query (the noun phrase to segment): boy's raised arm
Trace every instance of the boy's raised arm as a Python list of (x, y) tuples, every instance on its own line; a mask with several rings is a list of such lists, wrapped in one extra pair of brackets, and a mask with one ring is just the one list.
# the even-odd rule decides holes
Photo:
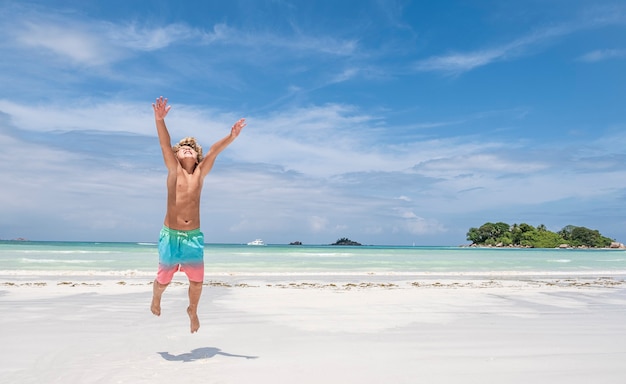
[(205, 176), (209, 173), (212, 168), (216, 158), (224, 149), (238, 137), (241, 131), (246, 125), (245, 119), (243, 118), (239, 120), (232, 126), (230, 134), (213, 144), (210, 148), (208, 152), (199, 165), (203, 176)]
[(167, 99), (162, 97), (157, 98), (155, 103), (152, 104), (154, 111), (156, 127), (160, 145), (166, 167), (171, 171), (176, 169), (178, 162), (172, 149), (170, 136), (165, 124), (164, 118), (172, 107), (167, 105)]

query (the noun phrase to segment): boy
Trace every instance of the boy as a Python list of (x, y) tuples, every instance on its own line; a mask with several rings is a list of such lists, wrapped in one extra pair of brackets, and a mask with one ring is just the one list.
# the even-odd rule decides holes
[(200, 197), (204, 178), (210, 172), (219, 153), (235, 140), (245, 125), (245, 119), (241, 119), (234, 124), (229, 135), (213, 144), (203, 159), (202, 150), (193, 137), (184, 138), (172, 148), (170, 136), (164, 121), (171, 107), (167, 105), (167, 100), (160, 96), (153, 105), (156, 126), (164, 161), (168, 170), (167, 183), (167, 208), (163, 227), (160, 233), (159, 244), (159, 265), (156, 279), (153, 284), (153, 297), (150, 309), (154, 315), (160, 316), (161, 309), (160, 305), (162, 294), (178, 270), (185, 272), (189, 280), (189, 304), (187, 311), (190, 321), (191, 334), (197, 332), (200, 326), (197, 314), (197, 308), (201, 294), (204, 274), (204, 263), (203, 259), (204, 239), (203, 234), (200, 230)]

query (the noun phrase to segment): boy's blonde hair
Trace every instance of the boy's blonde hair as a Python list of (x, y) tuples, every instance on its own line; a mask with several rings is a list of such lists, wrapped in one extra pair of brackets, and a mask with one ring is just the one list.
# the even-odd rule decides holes
[(176, 155), (177, 153), (182, 146), (189, 146), (194, 149), (197, 153), (197, 162), (200, 163), (203, 157), (202, 147), (199, 145), (194, 137), (185, 137), (177, 144), (172, 147), (173, 150)]

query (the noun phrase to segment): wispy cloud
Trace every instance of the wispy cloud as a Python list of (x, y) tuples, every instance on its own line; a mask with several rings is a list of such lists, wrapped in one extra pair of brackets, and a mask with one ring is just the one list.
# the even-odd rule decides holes
[(603, 49), (601, 50), (595, 50), (587, 53), (578, 58), (579, 61), (588, 62), (598, 62), (607, 60), (611, 59), (626, 58), (626, 49)]
[(433, 71), (442, 72), (453, 75), (457, 75), (494, 62), (510, 60), (522, 56), (529, 54), (538, 46), (553, 40), (557, 37), (562, 36), (571, 32), (571, 28), (566, 26), (562, 26), (543, 29), (514, 40), (508, 43), (493, 47), (465, 53), (453, 53), (445, 55), (431, 57), (415, 63), (414, 69), (418, 71)]
[(170, 24), (163, 27), (149, 28), (140, 26), (135, 23), (118, 25), (110, 23), (106, 23), (102, 25), (105, 28), (104, 35), (109, 37), (109, 40), (120, 46), (128, 47), (134, 50), (151, 51), (165, 48), (177, 42), (190, 40), (198, 38), (202, 34), (198, 30), (191, 28), (187, 25), (182, 23)]
[(71, 15), (53, 12), (46, 14), (31, 12), (15, 20), (5, 20), (12, 30), (10, 34), (15, 40), (17, 48), (50, 53), (55, 55), (61, 60), (68, 60), (75, 65), (92, 66), (100, 66), (115, 62), (128, 57), (135, 51), (150, 51), (164, 48), (176, 42), (199, 37), (199, 32), (183, 24), (172, 24), (156, 28), (142, 27), (134, 23), (113, 23), (101, 20), (88, 20), (76, 18)]
[(87, 100), (66, 105), (44, 103), (40, 104), (21, 104), (5, 99), (0, 99), (0, 111), (10, 117), (12, 124), (26, 130), (37, 131), (72, 131), (93, 130), (113, 132), (118, 131), (146, 134), (153, 132), (151, 121), (152, 113), (150, 103), (146, 101), (146, 104), (113, 102), (99, 102)]
[[(347, 56), (353, 54), (359, 45), (355, 39), (344, 39), (328, 35), (312, 35), (297, 30), (277, 32), (269, 30), (240, 29), (232, 27), (223, 23), (215, 25), (212, 30), (208, 32), (204, 32), (201, 36), (200, 42), (204, 44), (218, 44), (245, 47), (257, 51), (262, 51), (268, 49), (281, 49), (290, 52), (325, 54), (336, 56)], [(285, 56), (286, 51), (280, 55)]]
[[(56, 55), (61, 59), (69, 59), (72, 63), (87, 66), (101, 66), (127, 58), (137, 51), (151, 51), (163, 49), (177, 43), (184, 42), (198, 47), (218, 44), (232, 51), (233, 47), (245, 47), (252, 50), (264, 51), (268, 49), (309, 54), (324, 54), (336, 56), (348, 56), (354, 53), (357, 48), (357, 41), (350, 39), (342, 39), (327, 35), (311, 35), (297, 31), (274, 33), (270, 31), (260, 31), (237, 29), (223, 23), (216, 24), (208, 31), (195, 28), (183, 23), (168, 24), (161, 27), (142, 25), (134, 21), (121, 22), (115, 23), (102, 20), (89, 20), (74, 14), (52, 12), (46, 13), (22, 10), (22, 16), (18, 19), (4, 18), (17, 44), (25, 49), (42, 50)], [(250, 56), (240, 56), (239, 61), (251, 60)], [(279, 56), (284, 57), (286, 52), (282, 52)], [(224, 52), (225, 56), (231, 57)]]
[(14, 32), (17, 36), (17, 42), (23, 45), (24, 47), (51, 52), (65, 59), (69, 59), (77, 64), (92, 65), (96, 66), (115, 61), (122, 57), (123, 53), (120, 49), (96, 34), (90, 34), (86, 27), (77, 25), (69, 26), (61, 24), (44, 23), (36, 22), (24, 22), (21, 29)]
[[(442, 72), (449, 75), (458, 75), (492, 63), (511, 60), (533, 54), (543, 49), (548, 44), (553, 43), (556, 39), (567, 36), (584, 29), (600, 28), (617, 24), (621, 25), (626, 23), (625, 10), (622, 6), (609, 8), (599, 7), (592, 10), (588, 10), (580, 20), (561, 23), (548, 27), (540, 28), (510, 42), (468, 52), (453, 52), (448, 54), (433, 56), (416, 62), (413, 67), (415, 71), (436, 72)], [(595, 51), (586, 56), (588, 61), (619, 52), (599, 52)]]
[(413, 211), (400, 208), (398, 208), (397, 211), (401, 219), (398, 223), (395, 230), (409, 233), (413, 235), (428, 235), (445, 233), (447, 230), (443, 224), (434, 219), (426, 219), (417, 215)]

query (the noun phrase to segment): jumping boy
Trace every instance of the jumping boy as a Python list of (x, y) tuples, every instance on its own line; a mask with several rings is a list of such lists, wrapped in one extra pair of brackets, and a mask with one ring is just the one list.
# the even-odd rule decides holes
[(200, 325), (197, 313), (197, 308), (201, 294), (204, 274), (203, 252), (204, 248), (204, 237), (200, 229), (200, 199), (204, 178), (211, 170), (217, 157), (228, 145), (234, 141), (246, 125), (245, 119), (241, 119), (234, 124), (229, 135), (213, 144), (206, 155), (202, 157), (202, 149), (193, 137), (186, 137), (173, 147), (164, 120), (171, 107), (167, 105), (167, 100), (160, 96), (153, 105), (156, 126), (164, 161), (168, 170), (167, 183), (167, 209), (159, 240), (159, 265), (156, 279), (153, 284), (153, 294), (151, 310), (154, 315), (160, 316), (162, 294), (171, 281), (175, 272), (180, 270), (186, 274), (189, 280), (189, 304), (187, 311), (190, 321), (191, 334), (198, 331)]

